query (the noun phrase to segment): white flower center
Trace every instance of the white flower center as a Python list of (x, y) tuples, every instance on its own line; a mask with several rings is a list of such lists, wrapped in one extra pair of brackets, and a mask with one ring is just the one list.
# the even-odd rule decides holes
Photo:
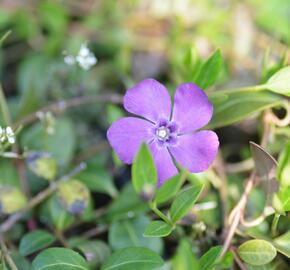
[(163, 126), (161, 127), (159, 127), (156, 131), (156, 136), (157, 134), (158, 139), (163, 140), (169, 139), (168, 138), (170, 133), (169, 129)]

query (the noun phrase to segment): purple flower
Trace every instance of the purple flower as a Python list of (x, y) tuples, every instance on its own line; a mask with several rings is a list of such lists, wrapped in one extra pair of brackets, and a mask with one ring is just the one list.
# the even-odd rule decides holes
[(147, 79), (142, 81), (132, 88), (128, 90), (124, 98), (124, 106), (127, 111), (143, 118), (127, 117), (118, 120), (112, 124), (107, 133), (108, 140), (121, 160), (127, 164), (131, 164), (142, 142), (147, 142), (155, 162), (158, 174), (158, 186), (162, 185), (164, 181), (177, 174), (178, 172), (173, 160), (191, 172), (196, 173), (206, 170), (213, 161), (217, 153), (219, 144), (218, 138), (215, 132), (207, 130), (197, 131), (203, 127), (210, 121), (213, 111), (213, 106), (209, 101), (207, 96), (199, 87), (192, 83), (183, 83), (176, 90), (174, 98), (174, 106), (172, 111), (170, 95), (165, 87), (160, 83), (153, 79)]

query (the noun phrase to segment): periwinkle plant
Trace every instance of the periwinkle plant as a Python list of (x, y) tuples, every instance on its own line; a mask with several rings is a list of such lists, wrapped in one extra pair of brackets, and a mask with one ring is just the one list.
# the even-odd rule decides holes
[(183, 167), (191, 172), (196, 173), (204, 171), (208, 168), (215, 158), (218, 151), (219, 141), (215, 132), (208, 130), (199, 130), (203, 127), (210, 121), (213, 113), (213, 107), (205, 93), (196, 85), (192, 83), (183, 83), (176, 90), (174, 98), (174, 105), (172, 109), (170, 96), (166, 88), (160, 83), (153, 79), (147, 79), (142, 81), (135, 86), (128, 90), (124, 98), (124, 106), (127, 111), (141, 117), (142, 118), (128, 117), (115, 121), (108, 130), (107, 135), (109, 141), (121, 160), (127, 164), (131, 164), (142, 142), (146, 142), (150, 149), (154, 159), (158, 174), (158, 186), (160, 186), (168, 179), (178, 173), (174, 160)]

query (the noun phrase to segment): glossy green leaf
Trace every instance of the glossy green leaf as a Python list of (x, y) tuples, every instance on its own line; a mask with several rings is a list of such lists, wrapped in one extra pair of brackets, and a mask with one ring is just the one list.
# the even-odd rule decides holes
[(46, 231), (42, 230), (38, 230), (25, 234), (22, 238), (20, 242), (19, 251), (21, 255), (26, 256), (31, 254), (50, 245), (55, 241), (55, 237), (51, 234)]
[(172, 269), (177, 270), (199, 270), (199, 264), (192, 251), (192, 245), (186, 240), (184, 239), (183, 238), (178, 246), (177, 251), (173, 259), (172, 264)]
[(130, 247), (119, 250), (112, 254), (104, 264), (101, 269), (104, 270), (137, 270), (135, 269), (142, 270), (151, 270), (162, 266), (164, 263), (160, 256), (149, 249), (141, 247)]
[(218, 92), (209, 97), (212, 101), (214, 106), (214, 110), (213, 117), (211, 121), (206, 128), (216, 128), (226, 126), (234, 123), (239, 122), (253, 114), (278, 105), (281, 101), (281, 98), (269, 92), (255, 92), (231, 93), (226, 95), (229, 97), (218, 100), (217, 97), (219, 96)]
[(222, 247), (220, 246), (210, 248), (199, 260), (200, 270), (212, 270), (214, 265), (219, 257), (220, 253), (221, 253)]
[(40, 253), (33, 261), (32, 266), (32, 270), (68, 270), (87, 270), (89, 269), (85, 260), (81, 255), (74, 251), (70, 249), (64, 248), (49, 248)]
[(127, 247), (146, 247), (158, 253), (161, 253), (163, 246), (163, 241), (159, 238), (147, 238), (142, 235), (144, 231), (151, 221), (147, 216), (141, 215), (143, 216), (138, 216), (134, 218), (117, 221), (113, 222), (109, 229), (109, 242), (111, 247), (115, 250)]
[(163, 221), (157, 220), (159, 221), (153, 221), (149, 224), (146, 227), (143, 235), (146, 237), (164, 237), (170, 234), (172, 230), (173, 229), (171, 225), (168, 224)]
[(261, 265), (266, 264), (270, 262), (275, 258), (277, 253), (275, 247), (270, 243), (264, 240), (256, 239), (254, 240), (250, 240), (242, 244), (238, 249), (238, 253), (242, 260), (252, 265)]
[(224, 64), (222, 56), (220, 50), (216, 50), (211, 56), (202, 66), (195, 81), (195, 82), (200, 88), (205, 89), (206, 89), (216, 83)]
[(132, 166), (132, 179), (133, 185), (137, 193), (138, 192), (139, 193), (146, 190), (146, 189), (150, 189), (154, 190), (157, 184), (157, 173), (153, 159), (150, 151), (147, 145), (148, 144), (143, 143), (140, 148), (136, 156)]
[(267, 89), (280, 94), (290, 96), (290, 66), (288, 66), (281, 69), (277, 72), (267, 81), (266, 85)]
[(157, 191), (155, 200), (157, 204), (163, 203), (166, 202), (175, 196), (180, 189), (185, 179), (185, 176), (186, 172), (183, 172), (179, 174), (174, 176), (165, 182)]
[(193, 206), (196, 201), (198, 198), (203, 188), (203, 184), (197, 183), (179, 193), (176, 198), (173, 202), (170, 209), (170, 215), (173, 222), (175, 223), (187, 214)]

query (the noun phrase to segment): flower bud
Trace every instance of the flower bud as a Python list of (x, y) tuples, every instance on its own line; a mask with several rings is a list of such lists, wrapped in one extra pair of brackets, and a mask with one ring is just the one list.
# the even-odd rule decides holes
[(2, 185), (1, 187), (0, 185), (0, 214), (11, 214), (17, 212), (26, 206), (27, 202), (27, 199), (23, 193), (17, 188), (13, 186), (6, 185)]
[(57, 164), (55, 160), (56, 159), (53, 159), (49, 153), (37, 152), (33, 152), (28, 154), (27, 159), (28, 168), (38, 176), (50, 181), (54, 179), (56, 175), (57, 171)]
[(89, 201), (89, 191), (86, 185), (85, 185), (81, 182), (77, 180), (71, 180), (61, 184), (58, 189), (58, 196), (61, 202), (65, 209), (72, 214), (82, 214), (88, 205)]
[(143, 187), (142, 191), (140, 193), (141, 199), (145, 201), (151, 201), (153, 199), (155, 191), (155, 187), (153, 185), (149, 184), (145, 184)]

